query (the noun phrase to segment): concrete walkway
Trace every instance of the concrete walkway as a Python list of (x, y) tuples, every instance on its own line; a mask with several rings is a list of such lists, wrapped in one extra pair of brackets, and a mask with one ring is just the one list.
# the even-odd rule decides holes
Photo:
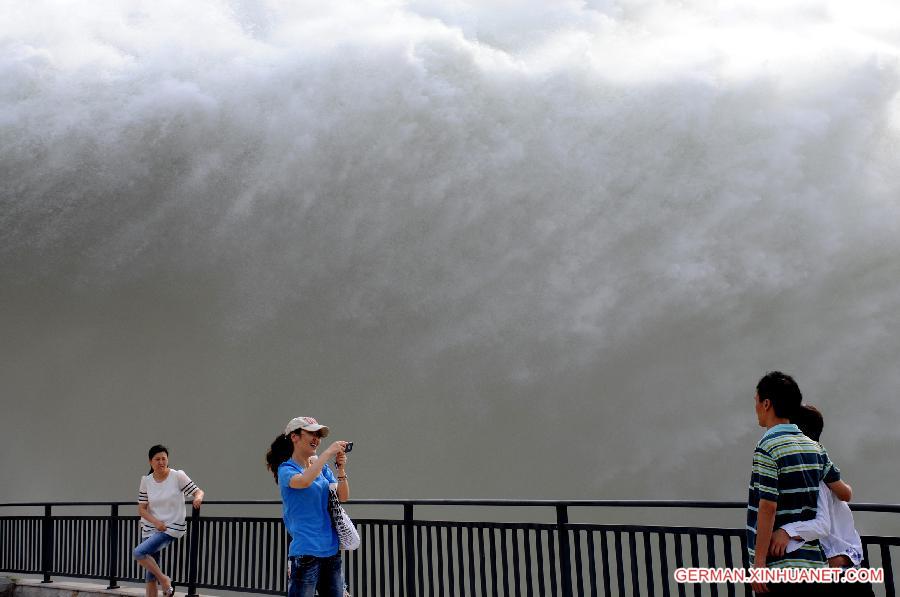
[[(65, 581), (55, 581), (44, 585), (40, 580), (32, 579), (17, 579), (13, 593), (14, 597), (91, 597), (103, 595), (124, 595), (138, 597), (142, 597), (146, 594), (144, 588), (122, 588), (111, 590), (107, 589), (105, 584), (94, 584)], [(176, 586), (176, 597), (184, 597), (186, 588)], [(210, 595), (203, 595), (203, 597), (215, 597)]]

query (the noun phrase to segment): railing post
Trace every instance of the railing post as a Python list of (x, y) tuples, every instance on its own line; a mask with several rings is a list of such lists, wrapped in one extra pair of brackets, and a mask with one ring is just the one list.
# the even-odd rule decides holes
[(558, 552), (560, 576), (562, 597), (573, 597), (571, 577), (572, 573), (571, 552), (569, 542), (567, 505), (556, 505), (557, 517), (557, 534), (559, 547)]
[(405, 586), (404, 597), (415, 597), (415, 555), (414, 538), (413, 515), (413, 503), (404, 503), (404, 530), (405, 574)]
[(192, 508), (189, 542), (188, 586), (187, 597), (197, 597), (197, 586), (199, 555), (200, 525), (200, 508)]
[(108, 564), (109, 582), (108, 589), (116, 589), (120, 587), (117, 583), (118, 571), (119, 540), (118, 525), (118, 504), (112, 504), (108, 524)]
[(42, 583), (52, 583), (50, 574), (52, 565), (53, 545), (53, 535), (52, 506), (47, 503), (44, 507), (44, 516), (42, 522), (42, 566), (43, 578)]

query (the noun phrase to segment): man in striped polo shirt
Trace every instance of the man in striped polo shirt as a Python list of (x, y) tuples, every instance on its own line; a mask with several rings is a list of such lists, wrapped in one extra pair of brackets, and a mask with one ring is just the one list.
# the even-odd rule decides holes
[[(827, 562), (818, 541), (807, 542), (803, 547), (782, 556), (767, 556), (773, 529), (792, 522), (815, 519), (819, 482), (823, 482), (841, 493), (840, 471), (831, 461), (821, 445), (808, 438), (789, 420), (799, 409), (802, 399), (799, 387), (789, 375), (776, 371), (765, 374), (756, 387), (755, 407), (759, 425), (767, 429), (754, 450), (752, 474), (749, 489), (747, 521), (747, 546), (752, 567), (789, 568), (825, 567)], [(758, 593), (799, 595), (816, 594), (816, 590), (825, 586), (807, 585), (774, 585), (754, 582), (753, 589)]]

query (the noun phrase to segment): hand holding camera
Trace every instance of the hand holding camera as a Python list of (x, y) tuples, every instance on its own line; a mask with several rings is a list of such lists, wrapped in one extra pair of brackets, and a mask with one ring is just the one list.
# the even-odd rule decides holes
[(336, 442), (337, 447), (336, 452), (334, 455), (335, 460), (335, 464), (338, 469), (343, 469), (344, 466), (347, 460), (347, 453), (351, 451), (353, 447), (353, 442)]

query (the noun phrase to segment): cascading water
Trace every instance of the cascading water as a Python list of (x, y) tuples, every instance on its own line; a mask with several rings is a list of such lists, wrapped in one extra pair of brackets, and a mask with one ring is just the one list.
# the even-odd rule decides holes
[(126, 497), (132, 494), (148, 446), (161, 440), (214, 498), (273, 497), (275, 489), (260, 462), (268, 442), (293, 415), (314, 415), (357, 444), (352, 464), (356, 497), (744, 498), (752, 446), (759, 434), (751, 404), (757, 379), (768, 369), (788, 370), (826, 417), (824, 442), (865, 501), (892, 501), (898, 485), (882, 476), (894, 459), (900, 378), (900, 11), (891, 0), (860, 2), (565, 1), (265, 2), (108, 0), (87, 2), (0, 2), (0, 252), (3, 403), (0, 500)]

